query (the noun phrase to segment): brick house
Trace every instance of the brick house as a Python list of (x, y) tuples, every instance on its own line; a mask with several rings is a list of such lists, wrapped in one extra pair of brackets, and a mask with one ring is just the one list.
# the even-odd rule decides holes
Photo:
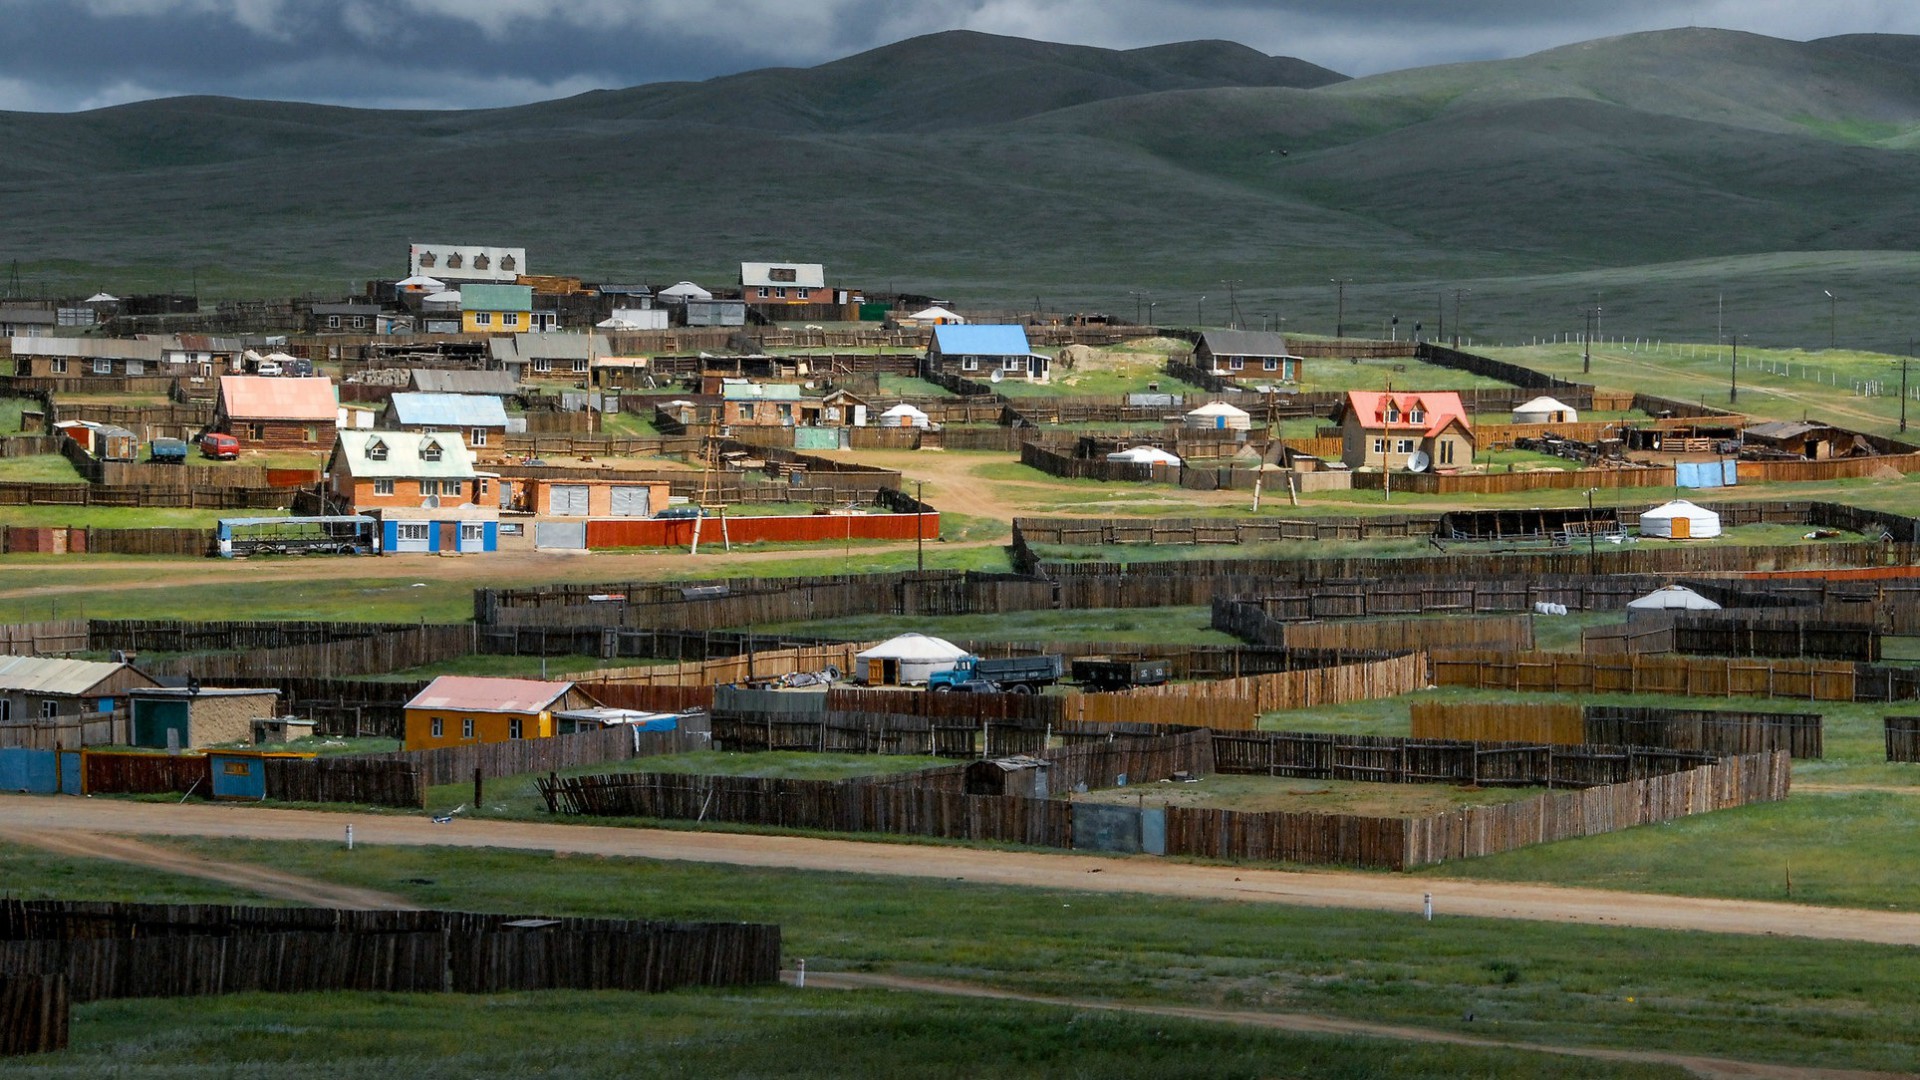
[(356, 430), (341, 432), (328, 465), (329, 489), (334, 499), (358, 513), (370, 513), (380, 517), (380, 551), (387, 553), (487, 552), (497, 550), (499, 509), (506, 486), (494, 475), (477, 471), (473, 456), (456, 431), (413, 432)]

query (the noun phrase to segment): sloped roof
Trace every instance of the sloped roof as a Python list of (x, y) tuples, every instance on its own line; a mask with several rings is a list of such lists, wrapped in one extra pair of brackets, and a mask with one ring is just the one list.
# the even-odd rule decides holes
[(1802, 421), (1770, 421), (1764, 423), (1749, 425), (1744, 429), (1745, 435), (1768, 439), (1787, 439), (1809, 434), (1819, 431), (1832, 430), (1829, 425)]
[(721, 386), (723, 400), (738, 401), (772, 400), (777, 401), (797, 401), (802, 397), (801, 388), (798, 384), (784, 383), (765, 384), (761, 383), (726, 381)]
[(336, 420), (338, 404), (336, 388), (329, 377), (281, 377), (229, 375), (220, 378), (220, 397), (225, 415), (233, 419), (310, 421), (331, 423)]
[(1669, 519), (1683, 517), (1695, 521), (1719, 521), (1721, 517), (1718, 513), (1683, 499), (1677, 499), (1641, 513), (1640, 518)]
[(511, 395), (518, 389), (511, 372), (492, 370), (438, 369), (416, 368), (411, 370), (410, 381), (413, 390), (428, 393)]
[(0, 690), (60, 695), (82, 695), (129, 666), (123, 663), (26, 656), (0, 656)]
[(463, 284), (460, 288), (462, 308), (471, 311), (530, 311), (532, 307), (533, 288), (527, 285)]
[[(395, 431), (343, 430), (339, 434), (332, 461), (354, 478), (415, 478), (468, 479), (476, 475), (474, 458), (459, 434), (451, 431), (402, 432)], [(440, 449), (440, 460), (430, 460), (423, 456), (431, 443)], [(385, 447), (385, 458), (373, 457), (372, 452), (377, 447)]]
[(395, 283), (397, 287), (438, 292), (447, 288), (446, 283), (426, 275), (412, 275)]
[(1251, 417), (1247, 411), (1225, 402), (1211, 402), (1186, 412), (1186, 416), (1204, 416)]
[[(1340, 416), (1351, 410), (1365, 427), (1421, 432), (1425, 436), (1436, 435), (1456, 419), (1464, 429), (1471, 431), (1471, 423), (1457, 392), (1393, 392), (1349, 391)], [(1399, 419), (1388, 425), (1386, 414), (1389, 403), (1398, 411)], [(1424, 412), (1424, 421), (1417, 424), (1407, 419), (1415, 409)]]
[(937, 306), (932, 306), (908, 316), (909, 319), (928, 321), (940, 319), (954, 320), (956, 324), (966, 324), (964, 318), (943, 307)]
[(883, 417), (911, 416), (924, 419), (929, 414), (909, 403), (903, 402), (890, 407), (879, 415)]
[(504, 363), (525, 363), (535, 359), (563, 360), (590, 359), (594, 349), (594, 335), (564, 332), (529, 332), (492, 337), (489, 341), (490, 353), (494, 360)]
[(1109, 461), (1148, 464), (1163, 464), (1175, 466), (1182, 464), (1181, 457), (1162, 449), (1146, 446), (1137, 446), (1128, 449), (1107, 454), (1105, 458)]
[(954, 660), (969, 654), (964, 650), (943, 639), (917, 633), (908, 633), (891, 638), (857, 654), (857, 659), (887, 659), (933, 661)]
[(160, 339), (88, 338), (70, 338), (46, 336), (16, 336), (11, 339), (11, 348), (14, 355), (59, 357), (85, 359), (99, 358), (118, 359), (122, 358), (158, 362), (163, 359), (163, 343)]
[[(760, 262), (742, 262), (741, 267), (741, 285), (749, 287), (825, 288), (824, 265), (811, 263)], [(793, 271), (792, 280), (774, 280), (771, 272), (776, 269)]]
[(502, 401), (496, 396), (444, 393), (400, 392), (392, 395), (390, 399), (393, 418), (400, 424), (452, 429), (462, 429), (474, 427), (506, 427), (507, 417)]
[(683, 280), (674, 285), (659, 290), (656, 296), (662, 298), (687, 299), (712, 299), (712, 293), (692, 282)]
[(1514, 408), (1513, 413), (1556, 412), (1572, 413), (1576, 411), (1570, 406), (1550, 396), (1541, 395)]
[(1720, 610), (1722, 605), (1684, 586), (1670, 585), (1628, 602), (1627, 607), (1637, 609)]
[(1202, 342), (1211, 353), (1217, 356), (1238, 356), (1286, 358), (1299, 359), (1290, 353), (1285, 336), (1276, 332), (1225, 330), (1211, 330), (1202, 333)]
[(986, 325), (941, 325), (933, 328), (934, 343), (942, 355), (1027, 356), (1032, 351), (1023, 327), (1016, 325), (990, 324)]
[(574, 688), (574, 683), (519, 679), (467, 676), (442, 676), (437, 678), (406, 704), (406, 709), (441, 710), (452, 712), (499, 712), (533, 714), (545, 711)]

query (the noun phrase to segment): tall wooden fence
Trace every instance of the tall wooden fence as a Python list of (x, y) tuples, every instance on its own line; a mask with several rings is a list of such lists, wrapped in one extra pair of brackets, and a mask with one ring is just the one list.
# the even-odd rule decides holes
[(778, 926), (742, 923), (690, 923), (537, 917), (430, 911), (376, 911), (20, 901), (0, 901), (0, 975), (51, 972), (65, 978), (77, 1003), (122, 998), (193, 996), (250, 992), (296, 993), (330, 991), (495, 993), (552, 989), (658, 991), (698, 986), (724, 987), (772, 983), (778, 978), (780, 939)]
[(1122, 691), (1118, 696), (1162, 702), (1249, 700), (1255, 713), (1313, 707), (1396, 696), (1426, 686), (1427, 657), (1422, 652), (1387, 659), (1199, 683), (1176, 683)]
[(1812, 701), (1891, 701), (1920, 696), (1920, 681), (1911, 670), (1825, 661), (1729, 659), (1629, 655), (1581, 656), (1571, 654), (1459, 650), (1433, 652), (1432, 663), (1435, 684), (1479, 689), (1555, 693), (1625, 693), (1712, 697), (1796, 698)]
[(1733, 754), (1782, 751), (1801, 759), (1817, 759), (1823, 755), (1823, 717), (1817, 714), (1631, 707), (1527, 702), (1417, 702), (1411, 707), (1412, 731), (1415, 738), (1542, 742), (1558, 745), (1598, 744)]
[(704, 726), (690, 721), (675, 731), (661, 732), (619, 727), (544, 738), (359, 756), (348, 760), (377, 764), (391, 764), (417, 768), (424, 787), (470, 781), (477, 771), (489, 778), (569, 769), (606, 762), (708, 749), (711, 739)]
[(88, 651), (91, 647), (88, 639), (89, 623), (83, 618), (14, 624), (0, 624), (0, 653), (18, 656), (46, 656)]
[(1886, 759), (1890, 762), (1920, 762), (1920, 716), (1889, 716), (1884, 718), (1884, 729), (1886, 748)]
[(472, 627), (460, 625), (421, 625), (403, 629), (378, 632), (359, 638), (277, 648), (175, 657), (142, 665), (153, 675), (193, 675), (203, 680), (271, 679), (280, 677), (325, 678), (392, 672), (446, 661), (470, 654), (474, 641)]
[(1455, 615), (1444, 618), (1343, 621), (1284, 622), (1269, 617), (1259, 605), (1216, 596), (1212, 605), (1212, 627), (1253, 644), (1287, 648), (1405, 651), (1433, 648), (1472, 648), (1530, 650), (1534, 648), (1534, 616), (1526, 614), (1482, 615)]
[(0, 974), (0, 1058), (53, 1052), (65, 1049), (69, 1046), (71, 998), (65, 975), (22, 972), (14, 974)]

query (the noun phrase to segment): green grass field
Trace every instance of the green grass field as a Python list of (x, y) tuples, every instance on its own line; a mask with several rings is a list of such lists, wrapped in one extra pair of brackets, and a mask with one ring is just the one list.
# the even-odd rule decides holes
[(1000, 614), (903, 618), (878, 615), (759, 625), (750, 628), (764, 633), (811, 634), (857, 640), (876, 640), (910, 630), (956, 640), (987, 641), (1040, 641), (1169, 642), (1214, 645), (1235, 644), (1235, 638), (1210, 628), (1210, 610), (1199, 606), (1155, 609), (1104, 609), (1010, 612)]

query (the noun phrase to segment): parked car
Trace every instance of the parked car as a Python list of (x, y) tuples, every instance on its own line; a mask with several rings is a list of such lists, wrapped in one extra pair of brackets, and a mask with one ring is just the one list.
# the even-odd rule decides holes
[(268, 360), (260, 362), (255, 373), (260, 376), (279, 376), (283, 374), (283, 367), (276, 361)]
[(233, 435), (215, 432), (208, 432), (200, 438), (200, 448), (203, 456), (217, 460), (233, 460), (237, 458), (240, 448), (238, 440)]
[(703, 518), (711, 515), (704, 507), (688, 506), (677, 506), (664, 509), (654, 515), (654, 519), (682, 519)]
[(315, 373), (313, 362), (307, 359), (297, 358), (286, 362), (283, 366), (283, 374), (296, 377), (312, 377)]

